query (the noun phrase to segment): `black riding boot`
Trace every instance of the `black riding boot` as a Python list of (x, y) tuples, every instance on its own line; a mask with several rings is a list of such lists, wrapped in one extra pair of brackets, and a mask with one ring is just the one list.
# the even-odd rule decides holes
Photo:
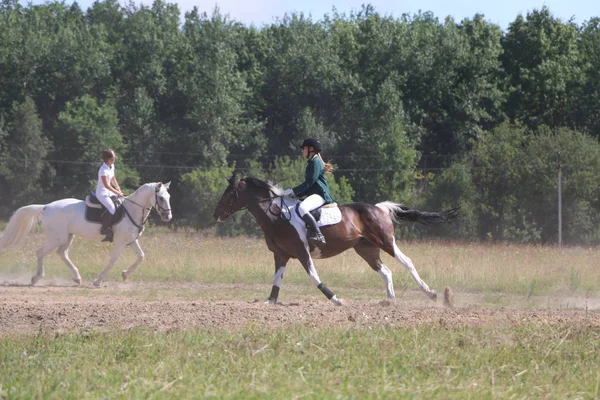
[(113, 232), (111, 224), (113, 215), (109, 212), (107, 211), (106, 210), (102, 216), (102, 226), (100, 232), (102, 234), (106, 235), (106, 236), (102, 241), (112, 242), (113, 240)]
[(310, 212), (307, 212), (302, 218), (306, 225), (308, 229), (308, 240), (314, 242), (325, 244), (326, 242), (325, 238), (319, 228), (316, 221)]

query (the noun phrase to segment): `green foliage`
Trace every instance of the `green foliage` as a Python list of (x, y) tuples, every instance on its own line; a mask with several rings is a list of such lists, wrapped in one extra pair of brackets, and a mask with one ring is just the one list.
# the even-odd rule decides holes
[(430, 210), (441, 210), (459, 207), (459, 219), (454, 223), (436, 228), (436, 234), (442, 235), (452, 238), (469, 239), (477, 236), (477, 225), (478, 215), (476, 209), (478, 201), (474, 201), (476, 190), (471, 173), (471, 169), (468, 162), (463, 161), (454, 163), (451, 167), (445, 170), (435, 177), (430, 186), (427, 199), (424, 205)]
[(552, 16), (547, 7), (528, 13), (526, 18), (520, 16), (510, 25), (509, 30), (502, 43), (505, 51), (501, 58), (510, 84), (508, 91), (507, 113), (511, 118), (521, 120), (530, 128), (536, 128), (545, 125), (552, 127), (575, 127), (579, 124), (573, 117), (577, 112), (575, 107), (578, 102), (579, 89), (584, 83), (584, 78), (578, 42), (578, 28), (572, 23), (565, 23)]
[[(88, 10), (56, 1), (26, 6), (14, 0), (0, 2), (0, 70), (2, 74), (0, 97), (0, 194), (22, 203), (84, 194), (94, 184), (100, 149), (111, 145), (119, 152), (118, 178), (127, 189), (134, 189), (142, 181), (174, 181), (173, 210), (186, 207), (177, 190), (182, 177), (193, 169), (208, 171), (233, 165), (256, 176), (290, 187), (302, 180), (302, 160), (296, 162), (299, 141), (312, 135), (323, 142), (325, 159), (336, 164), (335, 180), (330, 176), (330, 186), (338, 202), (392, 200), (415, 206), (463, 206), (459, 237), (527, 241), (552, 241), (557, 221), (553, 216), (543, 217), (532, 203), (554, 204), (553, 177), (534, 178), (525, 148), (542, 136), (538, 129), (570, 129), (586, 137), (600, 137), (600, 18), (592, 18), (580, 26), (555, 18), (547, 7), (517, 17), (505, 32), (479, 14), (459, 21), (425, 12), (396, 18), (379, 14), (371, 4), (347, 15), (334, 12), (319, 22), (296, 12), (259, 28), (244, 26), (217, 11), (205, 15), (194, 9), (182, 16), (177, 4), (156, 0), (151, 5), (121, 4), (115, 0), (96, 1)], [(580, 172), (563, 171), (571, 190), (565, 200), (565, 234), (572, 243), (596, 243), (600, 238), (589, 218), (599, 207), (591, 198), (589, 180), (595, 165), (584, 150), (568, 144), (544, 147), (546, 165), (557, 151), (579, 155), (570, 161)], [(244, 215), (242, 222), (219, 225), (218, 232), (251, 232), (252, 220)], [(33, 172), (19, 179), (15, 165), (21, 147)], [(14, 121), (33, 121), (35, 113), (39, 123), (23, 123), (28, 134), (21, 138)], [(0, 211), (6, 217), (12, 204)], [(451, 227), (437, 230), (450, 235)], [(208, 225), (195, 220), (193, 227)]]
[(600, 17), (591, 18), (591, 19), (580, 28), (579, 52), (581, 56), (581, 66), (585, 78), (579, 86), (580, 91), (576, 92), (575, 115), (578, 127), (583, 127), (596, 138), (600, 137), (600, 97), (597, 93), (597, 88), (600, 87)]
[(0, 126), (0, 143), (4, 140), (0, 161), (0, 193), (2, 197), (2, 212), (12, 211), (16, 207), (20, 207), (32, 199), (42, 200), (43, 179), (51, 177), (54, 172), (44, 160), (49, 151), (50, 141), (43, 134), (41, 121), (39, 117), (34, 103), (31, 98), (26, 98), (23, 103), (12, 103), (11, 118), (5, 127)]
[(478, 226), (479, 238), (487, 237), (497, 240), (504, 240), (505, 227), (512, 224), (510, 211), (518, 204), (518, 191), (523, 183), (520, 179), (520, 171), (526, 156), (522, 149), (527, 145), (527, 137), (523, 128), (507, 124), (503, 124), (491, 132), (480, 136), (469, 156), (472, 169), (472, 182), (476, 189), (475, 193), (476, 211), (479, 217)]
[(481, 136), (467, 157), (439, 176), (433, 182), (428, 203), (434, 207), (461, 205), (461, 215), (460, 228), (467, 237), (476, 232), (479, 239), (503, 240), (529, 242), (557, 242), (558, 211), (557, 190), (559, 164), (561, 168), (562, 196), (563, 241), (574, 243), (599, 243), (600, 233), (595, 218), (600, 208), (597, 173), (600, 169), (600, 145), (596, 139), (582, 133), (564, 128), (558, 129), (541, 128), (535, 135), (528, 135), (523, 128), (508, 124), (503, 124), (490, 133)]
[(523, 169), (524, 183), (520, 198), (522, 203), (529, 211), (533, 219), (542, 230), (541, 240), (555, 242), (557, 239), (558, 214), (557, 191), (558, 171), (557, 166), (561, 164), (562, 182), (563, 241), (574, 243), (598, 243), (600, 232), (596, 219), (600, 208), (600, 191), (597, 180), (600, 169), (600, 144), (598, 140), (582, 133), (565, 128), (555, 129), (541, 128), (532, 139), (526, 150), (528, 160)]
[[(97, 181), (97, 169), (102, 163), (102, 151), (106, 148), (113, 148), (118, 155), (123, 154), (125, 149), (118, 127), (118, 118), (117, 111), (111, 103), (99, 104), (97, 100), (87, 95), (67, 103), (65, 111), (60, 113), (58, 117), (58, 127), (62, 133), (64, 143), (70, 143), (69, 147), (56, 149), (55, 157), (69, 162), (57, 166), (58, 176), (70, 178), (55, 182), (57, 186), (63, 188), (67, 194), (81, 196), (90, 189), (90, 183)], [(136, 188), (129, 185), (138, 179), (130, 178), (131, 172), (124, 183), (131, 189)]]
[(182, 175), (180, 183), (180, 190), (184, 196), (181, 202), (183, 212), (179, 212), (179, 218), (185, 220), (185, 223), (190, 225), (198, 229), (202, 229), (210, 227), (214, 225), (214, 221), (213, 214), (221, 196), (227, 187), (229, 183), (227, 179), (231, 177), (235, 167), (221, 167), (208, 170), (202, 170), (198, 169)]

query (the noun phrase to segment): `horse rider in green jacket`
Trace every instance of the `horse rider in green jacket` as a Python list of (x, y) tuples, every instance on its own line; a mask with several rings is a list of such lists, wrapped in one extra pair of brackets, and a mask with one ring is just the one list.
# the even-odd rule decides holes
[(326, 244), (326, 241), (322, 233), (310, 211), (327, 204), (334, 202), (325, 176), (326, 173), (330, 173), (333, 169), (332, 165), (324, 161), (321, 155), (322, 147), (321, 142), (314, 138), (306, 138), (301, 145), (302, 155), (309, 160), (305, 171), (305, 181), (292, 189), (287, 189), (282, 193), (285, 195), (303, 199), (298, 208), (299, 213), (308, 228), (308, 240), (314, 242)]

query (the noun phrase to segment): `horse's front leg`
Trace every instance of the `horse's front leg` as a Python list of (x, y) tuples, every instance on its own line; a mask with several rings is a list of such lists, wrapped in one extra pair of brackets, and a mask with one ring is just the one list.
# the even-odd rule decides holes
[(123, 271), (122, 272), (122, 279), (125, 281), (128, 277), (128, 276), (132, 274), (139, 264), (144, 260), (145, 256), (145, 255), (139, 244), (139, 240), (135, 240), (131, 245), (133, 249), (134, 249), (138, 256), (138, 257), (134, 263), (127, 269)]
[(109, 272), (116, 262), (119, 257), (121, 252), (125, 246), (125, 242), (117, 242), (114, 246), (111, 252), (110, 257), (109, 263), (103, 271), (99, 273), (98, 277), (93, 281), (94, 286), (100, 286), (103, 280), (105, 275)]
[(333, 292), (326, 286), (322, 283), (319, 277), (309, 253), (306, 250), (299, 259), (308, 274), (310, 279), (324, 295), (336, 305), (342, 305), (342, 303)]
[(271, 293), (267, 301), (271, 304), (276, 304), (278, 297), (287, 262), (288, 262), (290, 257), (285, 255), (274, 253), (275, 268), (275, 272), (273, 282)]

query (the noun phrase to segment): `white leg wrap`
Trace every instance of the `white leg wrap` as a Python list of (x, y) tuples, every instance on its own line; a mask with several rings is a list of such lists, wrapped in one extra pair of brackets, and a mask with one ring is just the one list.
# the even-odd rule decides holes
[(279, 287), (281, 286), (282, 281), (283, 277), (286, 267), (279, 267), (276, 271), (274, 276), (273, 285)]
[(394, 242), (394, 246), (395, 258), (404, 265), (406, 269), (410, 272), (413, 278), (425, 293), (431, 298), (433, 298), (437, 296), (436, 292), (430, 289), (428, 285), (421, 279), (410, 258), (402, 253)]
[(395, 294), (393, 286), (392, 272), (391, 271), (387, 266), (382, 264), (381, 268), (378, 272), (382, 278), (386, 286), (387, 297), (391, 299), (395, 298)]
[(310, 260), (309, 269), (309, 277), (312, 282), (317, 286), (321, 283), (320, 279), (312, 261), (313, 260)]

